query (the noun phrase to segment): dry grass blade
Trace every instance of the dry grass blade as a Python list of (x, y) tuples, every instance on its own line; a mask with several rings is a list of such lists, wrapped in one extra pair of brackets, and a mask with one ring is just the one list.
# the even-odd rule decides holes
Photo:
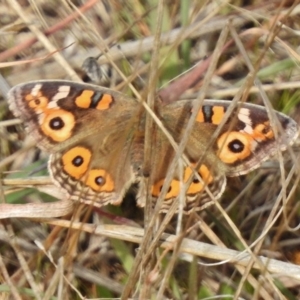
[[(247, 267), (252, 258), (248, 253), (236, 251), (223, 247), (216, 246), (209, 244), (189, 239), (183, 239), (180, 246), (180, 252), (183, 253), (204, 257), (218, 261), (222, 264), (229, 262), (240, 266)], [(71, 227), (77, 230), (81, 230), (103, 236), (124, 240), (131, 242), (140, 244), (143, 242), (144, 230), (139, 228), (120, 225), (100, 225), (96, 226), (87, 224), (72, 222), (72, 223), (66, 220), (46, 220), (46, 223), (67, 228)], [(296, 279), (300, 279), (300, 267), (298, 266), (287, 263), (277, 260), (264, 257), (258, 257), (260, 262), (254, 264), (253, 268), (265, 271), (265, 267), (271, 273), (276, 276), (285, 276)], [(178, 239), (177, 236), (164, 233), (159, 240), (160, 248), (172, 250), (177, 243)]]

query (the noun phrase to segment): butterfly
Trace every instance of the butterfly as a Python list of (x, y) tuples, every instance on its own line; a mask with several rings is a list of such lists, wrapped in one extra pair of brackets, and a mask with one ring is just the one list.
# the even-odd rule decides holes
[[(89, 84), (58, 80), (42, 80), (20, 84), (12, 88), (8, 94), (9, 106), (13, 113), (24, 122), (28, 132), (35, 140), (38, 147), (50, 154), (48, 166), (53, 181), (72, 199), (100, 206), (108, 204), (119, 205), (129, 188), (134, 184), (138, 185), (137, 202), (139, 206), (145, 206), (145, 195), (149, 194), (154, 203), (159, 197), (167, 177), (169, 168), (178, 152), (167, 136), (155, 122), (150, 134), (150, 155), (151, 168), (147, 177), (150, 187), (145, 184), (145, 175), (143, 170), (145, 139), (146, 110), (140, 101), (113, 90)], [(161, 212), (166, 212), (183, 192), (185, 199), (184, 211), (200, 208), (221, 196), (226, 186), (226, 176), (237, 176), (248, 173), (278, 151), (286, 149), (298, 136), (298, 127), (295, 121), (281, 113), (275, 111), (276, 119), (272, 124), (264, 107), (251, 104), (239, 104), (220, 129), (216, 139), (212, 141), (212, 137), (218, 128), (231, 104), (231, 101), (215, 100), (205, 100), (197, 114), (182, 154), (182, 163), (175, 166), (168, 189), (163, 197)], [(154, 112), (176, 144), (180, 144), (185, 135), (186, 128), (194, 109), (195, 100), (180, 100), (169, 104), (163, 104), (160, 100), (155, 103)]]

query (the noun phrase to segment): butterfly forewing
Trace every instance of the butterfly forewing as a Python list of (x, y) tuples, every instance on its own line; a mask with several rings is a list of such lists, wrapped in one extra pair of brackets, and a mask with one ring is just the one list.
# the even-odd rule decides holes
[(49, 152), (55, 152), (76, 143), (84, 137), (98, 133), (104, 135), (108, 135), (112, 132), (124, 128), (136, 113), (139, 108), (139, 103), (133, 99), (111, 90), (91, 85), (66, 81), (36, 81), (18, 85), (11, 89), (8, 95), (10, 109), (13, 111), (16, 116), (21, 118), (30, 133), (37, 141), (39, 147)]

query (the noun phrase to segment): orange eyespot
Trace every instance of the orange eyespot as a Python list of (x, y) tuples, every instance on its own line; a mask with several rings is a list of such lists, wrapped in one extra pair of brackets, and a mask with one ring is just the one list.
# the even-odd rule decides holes
[(225, 163), (231, 164), (235, 162), (246, 158), (251, 155), (252, 151), (252, 146), (254, 149), (256, 143), (250, 135), (243, 133), (234, 131), (232, 132), (226, 132), (220, 136), (217, 141), (218, 153), (219, 158)]
[(63, 154), (61, 159), (63, 165), (63, 169), (67, 174), (76, 179), (82, 179), (84, 174), (87, 172), (91, 158), (92, 154), (90, 150), (86, 148), (78, 146), (73, 148), (72, 148)]
[[(172, 180), (167, 193), (165, 197), (165, 200), (167, 200), (171, 198), (177, 197), (179, 194), (180, 189), (179, 188), (180, 183), (176, 180)], [(164, 183), (164, 179), (162, 179), (152, 186), (152, 196), (157, 197), (158, 197), (160, 193)]]
[(101, 169), (93, 169), (88, 172), (87, 177), (84, 181), (84, 183), (95, 191), (98, 192), (102, 191), (109, 192), (113, 191), (114, 189), (114, 182), (111, 177), (105, 170)]
[(261, 124), (259, 124), (254, 128), (253, 133), (253, 137), (254, 139), (259, 141), (263, 141), (267, 139), (271, 139), (274, 138), (274, 133), (272, 129), (271, 130), (270, 122), (268, 121)]
[(45, 135), (51, 139), (56, 142), (61, 142), (66, 140), (71, 137), (73, 129), (75, 125), (75, 119), (74, 115), (70, 112), (64, 110), (58, 109), (49, 109), (43, 114), (41, 116), (40, 122), (41, 128)]
[(25, 100), (28, 102), (28, 106), (36, 111), (41, 110), (42, 110), (46, 109), (49, 102), (49, 100), (47, 97), (43, 96), (41, 92), (37, 92), (39, 93), (35, 96), (34, 96), (31, 94), (29, 94), (25, 96)]

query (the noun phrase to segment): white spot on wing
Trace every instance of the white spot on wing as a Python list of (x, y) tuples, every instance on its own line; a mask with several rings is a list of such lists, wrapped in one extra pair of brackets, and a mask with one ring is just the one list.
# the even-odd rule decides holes
[(245, 108), (241, 108), (239, 111), (238, 115), (238, 119), (244, 123), (245, 125), (245, 129), (244, 127), (243, 131), (249, 134), (252, 134), (253, 132), (252, 122), (250, 118), (249, 119), (250, 111), (250, 110)]
[(59, 108), (56, 102), (49, 102), (47, 106), (48, 109)]
[(69, 94), (70, 90), (70, 86), (68, 85), (62, 85), (64, 86), (60, 86), (56, 95), (54, 95), (54, 96), (51, 100), (51, 101), (56, 102), (62, 99), (67, 97)]
[(38, 93), (40, 90), (42, 86), (42, 84), (37, 84), (32, 88), (31, 93), (31, 95), (35, 97), (36, 95), (37, 97)]
[(65, 98), (69, 95), (70, 90), (70, 86), (66, 85), (65, 85), (58, 87), (58, 92), (54, 95), (49, 103), (48, 102), (47, 108), (51, 109), (55, 108), (59, 108), (58, 104), (57, 106), (57, 101), (58, 101)]

